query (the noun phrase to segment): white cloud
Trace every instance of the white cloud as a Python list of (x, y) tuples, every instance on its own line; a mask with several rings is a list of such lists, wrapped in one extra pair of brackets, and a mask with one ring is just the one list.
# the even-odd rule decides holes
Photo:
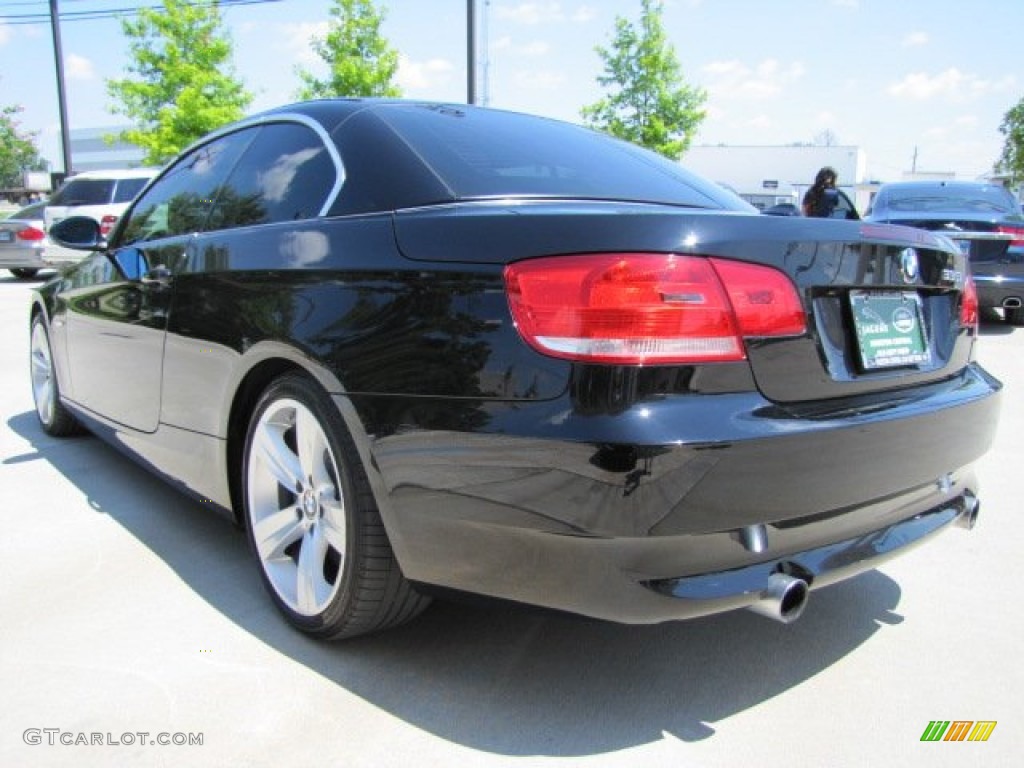
[(752, 67), (736, 60), (714, 61), (704, 66), (701, 70), (710, 76), (710, 82), (706, 85), (712, 97), (754, 100), (768, 99), (779, 95), (787, 85), (802, 77), (806, 71), (804, 65), (798, 61), (784, 65), (775, 59), (767, 59)]
[(424, 61), (415, 61), (404, 55), (400, 55), (396, 81), (403, 90), (428, 90), (449, 82), (456, 66), (450, 61), (442, 58), (434, 58)]
[(917, 31), (907, 34), (902, 41), (902, 47), (915, 47), (927, 45), (930, 39), (928, 34), (926, 32)]
[(525, 56), (535, 57), (545, 55), (550, 51), (551, 47), (547, 42), (541, 41), (535, 41), (522, 46), (518, 50), (518, 52)]
[(96, 79), (95, 70), (92, 61), (82, 56), (70, 52), (65, 59), (65, 74), (69, 80), (86, 81)]
[(814, 119), (815, 125), (824, 127), (828, 127), (836, 124), (837, 120), (836, 115), (832, 112), (827, 110), (817, 114)]
[(750, 127), (758, 129), (768, 129), (773, 126), (773, 122), (769, 116), (761, 114), (753, 118), (749, 121)]
[(704, 108), (707, 120), (724, 120), (729, 116), (729, 112), (713, 104), (707, 104)]
[(527, 25), (536, 25), (544, 23), (562, 22), (567, 20), (577, 23), (586, 23), (596, 18), (597, 14), (593, 8), (585, 4), (578, 5), (571, 11), (567, 12), (560, 2), (525, 2), (512, 6), (496, 5), (496, 19)]
[(551, 49), (551, 45), (544, 41), (535, 41), (521, 45), (516, 45), (511, 36), (505, 35), (490, 44), (490, 50), (493, 52), (506, 52), (513, 55), (532, 57), (538, 57), (543, 56), (549, 53)]
[(920, 101), (924, 101), (939, 97), (944, 97), (954, 101), (964, 101), (971, 97), (1008, 90), (1015, 85), (1015, 77), (1008, 76), (996, 81), (988, 80), (972, 74), (964, 73), (954, 67), (933, 75), (921, 72), (908, 74), (901, 81), (891, 84), (886, 90), (892, 96)]
[(534, 25), (549, 21), (557, 21), (564, 18), (560, 3), (540, 3), (526, 2), (511, 7), (501, 6), (496, 7), (496, 17), (501, 20), (530, 25)]
[(586, 23), (597, 17), (597, 14), (595, 10), (589, 6), (585, 5), (581, 5), (574, 11), (571, 17), (571, 20), (576, 23)]
[(291, 64), (307, 67), (323, 64), (322, 60), (313, 49), (311, 43), (314, 38), (324, 39), (330, 30), (327, 22), (304, 22), (285, 24), (282, 29), (281, 42), (278, 47), (286, 51), (291, 58)]
[(554, 90), (565, 84), (566, 78), (564, 73), (547, 70), (520, 70), (514, 73), (514, 81), (517, 87), (533, 90)]

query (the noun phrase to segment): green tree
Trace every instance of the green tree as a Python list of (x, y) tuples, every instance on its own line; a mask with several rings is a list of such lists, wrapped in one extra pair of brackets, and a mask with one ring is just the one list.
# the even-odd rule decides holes
[(588, 125), (658, 152), (672, 159), (678, 159), (685, 152), (705, 115), (702, 108), (708, 96), (702, 88), (686, 85), (674, 49), (667, 40), (662, 21), (663, 6), (660, 0), (642, 0), (639, 28), (620, 16), (616, 17), (615, 32), (610, 48), (597, 47), (596, 51), (604, 61), (604, 74), (597, 78), (598, 84), (611, 91), (607, 96), (580, 111)]
[(122, 19), (122, 31), (130, 39), (128, 77), (107, 81), (108, 94), (114, 101), (110, 111), (127, 116), (135, 125), (119, 137), (146, 150), (145, 163), (157, 165), (165, 163), (184, 148), (212, 130), (242, 117), (253, 97), (235, 76), (231, 62), (233, 44), (223, 25), (218, 0), (164, 0), (163, 9), (140, 8), (137, 19)]
[(40, 156), (35, 140), (38, 134), (33, 132), (23, 132), (20, 128), (20, 124), (14, 117), (24, 109), (19, 106), (8, 106), (0, 109), (0, 188), (16, 188), (22, 185), (21, 173), (26, 170), (47, 170), (47, 164)]
[(1005, 136), (1005, 141), (1000, 158), (996, 165), (996, 170), (1010, 174), (1012, 185), (1018, 185), (1024, 183), (1024, 97), (1006, 113), (1000, 126), (1000, 132)]
[(402, 91), (393, 82), (398, 66), (398, 54), (379, 32), (385, 13), (377, 10), (372, 0), (334, 0), (326, 37), (316, 37), (311, 41), (314, 51), (328, 65), (328, 76), (322, 80), (300, 67), (297, 72), (303, 84), (297, 93), (299, 99), (342, 97), (398, 97)]

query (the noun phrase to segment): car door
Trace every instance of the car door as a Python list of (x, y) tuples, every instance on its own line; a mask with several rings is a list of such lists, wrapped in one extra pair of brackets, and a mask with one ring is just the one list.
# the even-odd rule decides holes
[(211, 209), (219, 187), (252, 136), (245, 131), (220, 137), (195, 149), (166, 171), (130, 209), (106, 253), (94, 255), (87, 269), (78, 270), (64, 296), (67, 308), (67, 351), (72, 383), (72, 398), (81, 405), (111, 421), (144, 432), (155, 431), (159, 422), (164, 345), (168, 319), (174, 301), (174, 275), (188, 263), (192, 244)]

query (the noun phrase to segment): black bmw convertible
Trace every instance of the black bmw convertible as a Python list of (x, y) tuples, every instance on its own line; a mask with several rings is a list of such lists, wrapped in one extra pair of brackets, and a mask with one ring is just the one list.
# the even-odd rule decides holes
[(991, 446), (1002, 386), (974, 361), (979, 307), (968, 264), (951, 241), (922, 230), (852, 221), (762, 216), (721, 188), (650, 152), (577, 126), (531, 116), (460, 105), (368, 100), (326, 100), (283, 107), (226, 127), (187, 149), (142, 191), (106, 238), (94, 220), (74, 216), (52, 227), (51, 239), (93, 253), (38, 289), (31, 304), (31, 380), (39, 422), (53, 436), (88, 428), (188, 493), (235, 515), (248, 534), (268, 594), (293, 625), (317, 637), (347, 637), (399, 624), (418, 614), (435, 594), (468, 593), (622, 622), (653, 623), (748, 607), (784, 622), (798, 618), (813, 590), (861, 572), (955, 524), (971, 528), (980, 509), (972, 464)]

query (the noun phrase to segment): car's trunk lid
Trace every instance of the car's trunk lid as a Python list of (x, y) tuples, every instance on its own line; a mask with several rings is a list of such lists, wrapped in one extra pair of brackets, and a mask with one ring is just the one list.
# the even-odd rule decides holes
[(971, 360), (973, 331), (960, 325), (960, 303), (969, 268), (963, 256), (948, 241), (921, 230), (877, 224), (678, 209), (634, 204), (530, 202), (505, 203), (463, 204), (398, 213), (395, 217), (396, 239), (405, 257), (418, 261), (504, 264), (526, 258), (554, 255), (643, 251), (704, 255), (770, 265), (786, 272), (796, 285), (807, 313), (807, 333), (799, 337), (746, 340), (746, 351), (757, 386), (768, 399), (785, 404), (877, 393), (951, 377)]

